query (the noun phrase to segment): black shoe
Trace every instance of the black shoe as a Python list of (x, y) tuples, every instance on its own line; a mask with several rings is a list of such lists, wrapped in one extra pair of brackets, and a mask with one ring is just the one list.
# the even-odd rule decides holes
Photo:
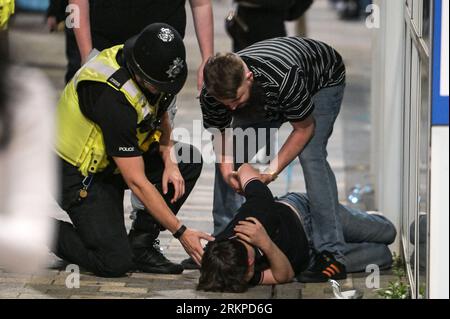
[(181, 262), (181, 264), (185, 270), (195, 270), (200, 269), (200, 265), (199, 267), (196, 262), (190, 257), (185, 259)]
[(339, 262), (335, 260), (334, 256), (328, 252), (321, 252), (316, 258), (314, 266), (311, 269), (304, 272), (297, 276), (296, 278), (299, 282), (306, 283), (314, 283), (327, 282), (329, 279), (338, 280), (346, 279), (347, 277), (345, 266)]
[(56, 270), (64, 270), (68, 267), (67, 266), (71, 264), (71, 263), (55, 255), (55, 256), (47, 266), (47, 269)]
[(147, 273), (168, 274), (181, 274), (184, 269), (182, 265), (174, 263), (167, 259), (161, 252), (159, 245), (159, 241), (155, 239), (155, 243), (152, 247), (138, 248), (133, 249), (134, 258), (133, 259), (135, 266), (136, 270)]

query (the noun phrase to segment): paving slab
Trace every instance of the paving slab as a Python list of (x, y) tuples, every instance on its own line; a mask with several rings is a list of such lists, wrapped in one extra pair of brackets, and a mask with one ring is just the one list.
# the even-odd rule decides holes
[(302, 291), (304, 287), (304, 284), (296, 283), (291, 283), (289, 284), (281, 285), (277, 285), (273, 287), (273, 298), (276, 299), (302, 299)]

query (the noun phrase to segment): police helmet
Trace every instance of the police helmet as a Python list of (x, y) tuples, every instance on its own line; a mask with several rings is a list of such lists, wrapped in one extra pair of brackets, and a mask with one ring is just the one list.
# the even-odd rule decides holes
[(163, 23), (155, 23), (149, 25), (140, 33), (126, 41), (124, 48), (124, 53), (126, 62), (131, 71), (137, 75), (144, 81), (152, 85), (161, 92), (172, 94), (176, 94), (181, 90), (185, 83), (187, 77), (186, 50), (182, 39), (178, 32), (171, 26)]

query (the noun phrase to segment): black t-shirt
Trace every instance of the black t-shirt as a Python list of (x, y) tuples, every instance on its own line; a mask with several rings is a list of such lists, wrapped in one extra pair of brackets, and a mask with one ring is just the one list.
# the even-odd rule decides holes
[[(152, 23), (166, 23), (172, 26), (184, 37), (186, 24), (185, 0), (90, 0), (90, 17), (91, 31), (95, 43), (96, 37), (101, 37), (107, 39), (110, 45), (121, 44), (131, 37), (137, 34), (141, 31), (148, 25)], [(97, 49), (104, 49), (103, 46)]]
[[(216, 236), (216, 240), (220, 240), (230, 238), (235, 235), (234, 228), (239, 222), (244, 220), (248, 217), (254, 217), (258, 219), (265, 228), (267, 233), (272, 240), (287, 257), (290, 262), (295, 273), (297, 274), (303, 271), (307, 268), (309, 261), (309, 247), (306, 235), (300, 220), (294, 211), (285, 205), (275, 201), (269, 188), (259, 180), (253, 180), (246, 185), (244, 192), (246, 202), (242, 205), (234, 219), (230, 223), (223, 232)], [(263, 271), (270, 268), (268, 261), (262, 253), (257, 249), (255, 264), (255, 275), (250, 283), (258, 283)]]

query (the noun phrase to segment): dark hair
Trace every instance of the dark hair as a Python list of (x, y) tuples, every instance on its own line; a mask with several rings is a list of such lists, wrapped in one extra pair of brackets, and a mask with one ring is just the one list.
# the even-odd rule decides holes
[(10, 130), (10, 119), (9, 112), (7, 107), (7, 103), (8, 97), (6, 85), (6, 78), (8, 62), (8, 58), (6, 41), (7, 41), (6, 35), (2, 32), (0, 32), (0, 150), (6, 146), (9, 140)]
[(246, 247), (236, 239), (228, 239), (226, 240), (209, 242), (203, 255), (200, 273), (201, 273), (197, 290), (201, 290), (215, 292), (224, 292), (239, 293), (244, 292), (248, 289), (248, 284), (245, 278), (248, 271), (248, 255)]
[(240, 58), (235, 53), (218, 53), (214, 56), (209, 58), (204, 68), (203, 74), (206, 88), (209, 94), (216, 98), (223, 99), (234, 99), (236, 96), (238, 88), (242, 85), (244, 78), (244, 67)]

